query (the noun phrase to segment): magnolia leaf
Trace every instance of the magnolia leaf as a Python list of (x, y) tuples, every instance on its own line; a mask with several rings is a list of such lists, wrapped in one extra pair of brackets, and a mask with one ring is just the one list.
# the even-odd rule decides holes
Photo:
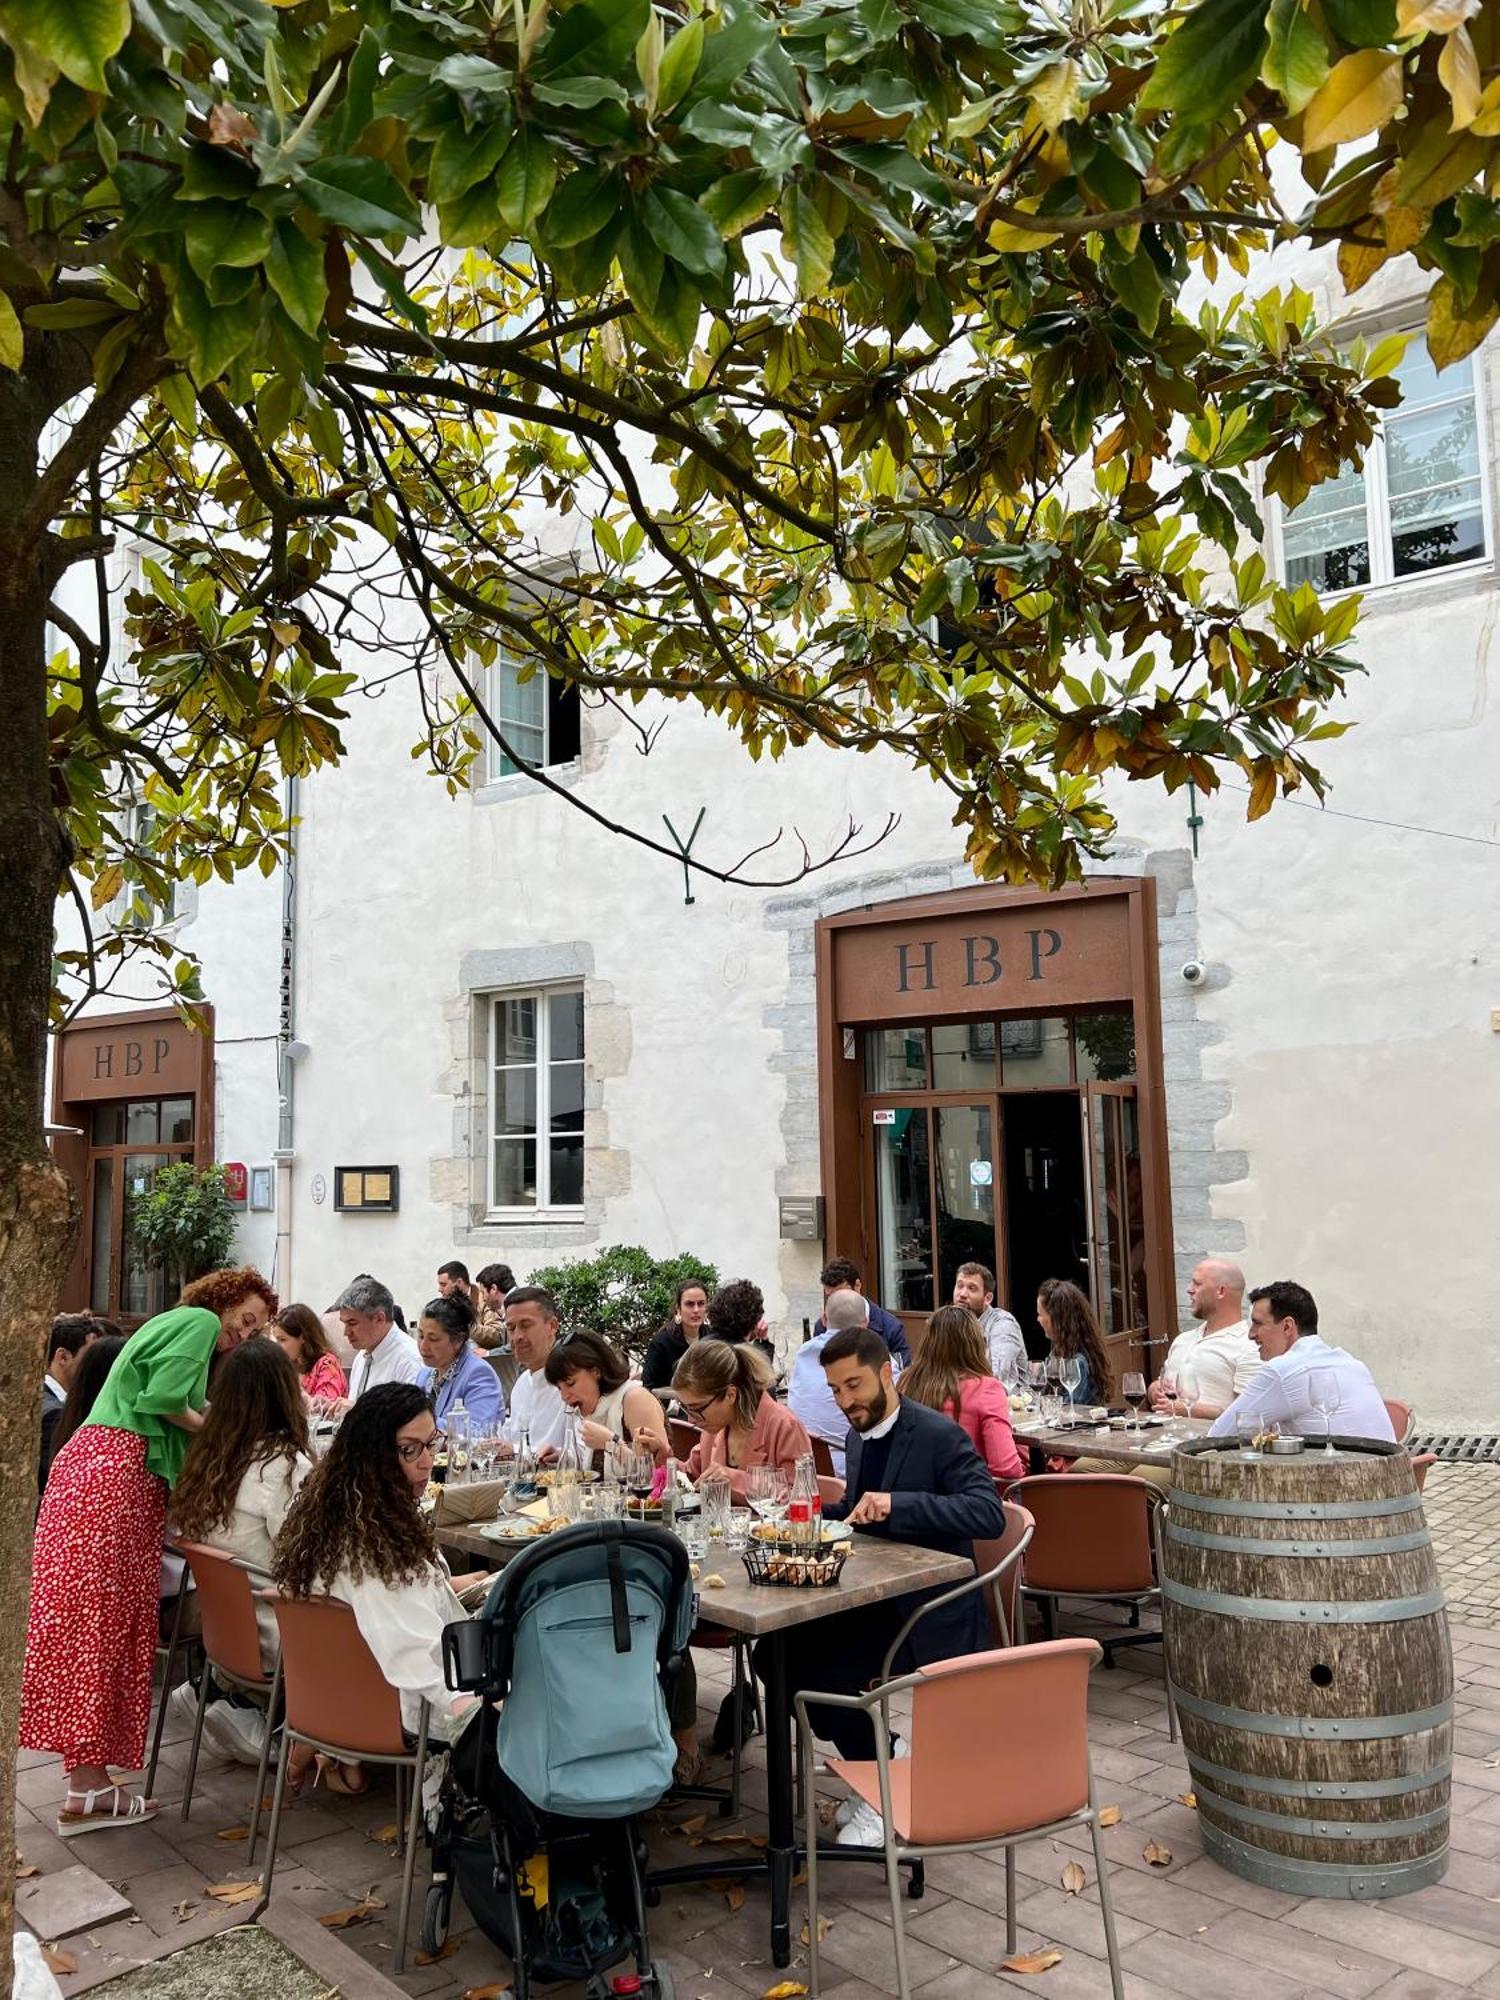
[(701, 206), (682, 192), (658, 185), (647, 190), (641, 201), (641, 214), (651, 235), (662, 252), (689, 271), (701, 276), (713, 275), (723, 268), (725, 257), (724, 242), (713, 220)]
[(229, 1906), (235, 1906), (258, 1898), (260, 1891), (259, 1881), (245, 1882), (234, 1881), (207, 1886), (207, 1895)]
[(84, 90), (102, 94), (108, 89), (103, 65), (120, 50), (131, 30), (131, 0), (55, 0), (8, 0), (0, 13), (0, 34), (18, 56), (25, 50), (33, 73), (51, 67)]
[(413, 1964), (423, 1967), (434, 1965), (439, 1963), (456, 1953), (460, 1947), (460, 1940), (455, 1937), (448, 1937), (435, 1953), (429, 1953), (418, 1949), (413, 1955)]
[(1169, 1866), (1173, 1858), (1171, 1850), (1157, 1840), (1150, 1840), (1143, 1849), (1143, 1858), (1151, 1867), (1164, 1867)]
[(306, 169), (299, 186), (310, 207), (325, 219), (359, 235), (413, 235), (419, 227), (418, 213), (410, 198), (385, 163), (370, 157), (321, 159)]
[(737, 1912), (744, 1907), (746, 1899), (746, 1892), (742, 1884), (738, 1882), (733, 1882), (724, 1890), (726, 1903), (731, 1912)]
[(42, 1948), (42, 1956), (45, 1964), (52, 1973), (59, 1978), (67, 1977), (78, 1971), (78, 1960), (69, 1952), (56, 1945), (44, 1944)]
[(1254, 766), (1246, 817), (1248, 821), (1255, 821), (1269, 812), (1274, 802), (1276, 793), (1276, 769), (1268, 759), (1257, 760)]
[(1385, 126), (1402, 104), (1402, 61), (1400, 55), (1372, 49), (1359, 51), (1340, 60), (1306, 108), (1300, 151), (1309, 154), (1347, 143)]
[(1396, 12), (1399, 36), (1405, 38), (1425, 33), (1450, 34), (1480, 12), (1484, 0), (1397, 0)]
[(1301, 112), (1326, 80), (1330, 64), (1324, 35), (1314, 23), (1301, 0), (1273, 0), (1268, 19), (1269, 41), (1261, 69), (1262, 80), (1271, 88), (1280, 92), (1293, 116)]
[(239, 1825), (218, 1830), (215, 1836), (217, 1840), (228, 1843), (235, 1843), (249, 1840), (249, 1827), (245, 1825)]
[(546, 240), (560, 249), (588, 241), (607, 225), (619, 209), (619, 184), (606, 169), (589, 167), (576, 170), (559, 184), (546, 209), (544, 228)]
[(464, 1988), (459, 2000), (508, 2000), (512, 1990), (508, 1982), (498, 1981), (483, 1985)]
[(1002, 1961), (1000, 1969), (1024, 1975), (1044, 1973), (1063, 1960), (1063, 1952), (1054, 1949), (1025, 1954), (1019, 1954), (1008, 1957)]
[(701, 18), (690, 20), (675, 34), (662, 52), (659, 67), (657, 104), (660, 111), (670, 110), (685, 94), (692, 82), (702, 56), (705, 34), (704, 22)]
[(1346, 290), (1353, 295), (1396, 253), (1394, 248), (1348, 241), (1340, 245), (1337, 255), (1338, 269)]
[(317, 335), (327, 303), (328, 291), (322, 246), (309, 241), (288, 217), (278, 221), (265, 262), (266, 280), (293, 322), (309, 335)]
[(1179, 1796), (1179, 1802), (1190, 1809), (1197, 1809), (1197, 1800), (1195, 1792), (1190, 1791)]
[(1004, 219), (997, 219), (988, 226), (986, 239), (991, 248), (1008, 253), (1019, 253), (1043, 247), (1057, 240), (1056, 233), (1040, 228), (1033, 229)]
[(1477, 55), (1467, 28), (1459, 27), (1446, 37), (1438, 62), (1439, 77), (1448, 93), (1452, 107), (1451, 129), (1456, 132), (1471, 126), (1479, 112), (1482, 94), (1482, 79)]
[(13, 303), (7, 293), (0, 291), (0, 366), (12, 372), (19, 372), (23, 358), (24, 336), (21, 324)]
[[(818, 1943), (823, 1943), (833, 1929), (835, 1919), (821, 1914), (818, 1918)], [(805, 1946), (811, 1943), (810, 1923), (805, 1919), (800, 1930), (800, 1942)]]
[(1500, 77), (1495, 77), (1485, 88), (1482, 94), (1477, 115), (1470, 128), (1471, 136), (1484, 137), (1500, 137)]
[(1427, 346), (1435, 365), (1440, 369), (1465, 358), (1479, 346), (1500, 317), (1500, 301), (1492, 301), (1466, 314), (1454, 282), (1445, 275), (1436, 282), (1429, 300), (1426, 329)]
[(774, 1985), (763, 1994), (762, 2000), (797, 2000), (808, 1993), (808, 1986), (800, 1982), (788, 1980)]
[(1087, 1885), (1087, 1875), (1081, 1864), (1076, 1861), (1069, 1861), (1064, 1868), (1060, 1878), (1062, 1889), (1070, 1896), (1079, 1895)]
[(355, 1905), (321, 1916), (318, 1923), (331, 1930), (346, 1929), (367, 1921), (372, 1914), (384, 1909), (386, 1905), (377, 1898), (368, 1895)]
[(549, 146), (531, 128), (523, 127), (515, 133), (500, 165), (495, 185), (499, 212), (504, 221), (516, 231), (525, 230), (550, 200), (557, 181), (557, 159)]
[(1031, 98), (1039, 120), (1047, 131), (1056, 132), (1063, 124), (1077, 115), (1080, 99), (1080, 72), (1078, 63), (1071, 58), (1064, 58), (1047, 66), (1032, 85)]
[(660, 73), (664, 42), (664, 30), (660, 15), (653, 8), (648, 17), (646, 25), (636, 43), (635, 56), (636, 67), (645, 91), (648, 110), (654, 112), (659, 101)]
[(783, 250), (795, 267), (799, 294), (803, 298), (814, 298), (826, 291), (831, 277), (835, 245), (826, 225), (812, 201), (798, 184), (788, 188), (779, 206)]
[(1165, 44), (1138, 102), (1143, 110), (1178, 111), (1191, 118), (1195, 126), (1210, 126), (1244, 96), (1258, 75), (1267, 41), (1265, 0), (1206, 0), (1191, 9)]
[(1122, 1809), (1116, 1805), (1110, 1805), (1101, 1808), (1098, 1814), (1098, 1823), (1102, 1829), (1119, 1823), (1123, 1816)]
[(776, 204), (780, 191), (777, 180), (754, 167), (727, 175), (708, 188), (699, 199), (699, 204), (709, 216), (725, 240), (732, 240)]

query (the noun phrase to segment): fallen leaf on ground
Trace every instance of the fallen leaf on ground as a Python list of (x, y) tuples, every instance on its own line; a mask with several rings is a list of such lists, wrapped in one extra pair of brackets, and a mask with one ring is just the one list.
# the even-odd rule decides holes
[(390, 1845), (399, 1843), (401, 1830), (397, 1823), (390, 1823), (370, 1831), (368, 1836), (372, 1841), (382, 1844)]
[(454, 1938), (448, 1938), (437, 1952), (430, 1954), (420, 1950), (413, 1954), (413, 1962), (419, 1966), (429, 1966), (437, 1964), (454, 1954), (459, 1948), (459, 1941)]
[(736, 1913), (743, 1908), (746, 1900), (746, 1891), (740, 1883), (733, 1883), (725, 1890), (725, 1899), (730, 1911)]
[(1142, 1852), (1144, 1860), (1153, 1867), (1164, 1867), (1169, 1866), (1173, 1858), (1171, 1850), (1158, 1841), (1152, 1840), (1147, 1843)]
[(40, 1875), (41, 1871), (37, 1866), (24, 1863), (18, 1853), (15, 1875), (17, 1880), (31, 1879)]
[(377, 1898), (367, 1897), (356, 1904), (345, 1909), (324, 1915), (318, 1919), (321, 1925), (332, 1930), (341, 1930), (366, 1921), (374, 1912), (385, 1909), (386, 1905)]
[(1098, 1815), (1098, 1822), (1101, 1827), (1110, 1827), (1120, 1822), (1123, 1816), (1122, 1809), (1116, 1805), (1102, 1807)]
[(1077, 1861), (1070, 1861), (1065, 1867), (1060, 1878), (1062, 1888), (1067, 1894), (1076, 1896), (1081, 1893), (1087, 1883), (1087, 1876), (1083, 1867)]
[(206, 1894), (228, 1905), (235, 1905), (258, 1898), (261, 1884), (257, 1881), (241, 1882), (234, 1881), (208, 1886)]
[(1196, 1810), (1198, 1803), (1194, 1792), (1190, 1791), (1179, 1796), (1179, 1802), (1186, 1807)]
[(67, 1977), (78, 1970), (78, 1962), (74, 1956), (59, 1947), (43, 1944), (42, 1955), (45, 1963), (53, 1974), (60, 1977)]
[(187, 1922), (196, 1911), (198, 1907), (197, 1901), (190, 1899), (183, 1899), (174, 1906), (174, 1914), (179, 1923)]
[(511, 1992), (510, 1986), (503, 1982), (494, 1982), (481, 1986), (465, 1988), (459, 2000), (504, 2000)]
[(808, 1870), (804, 1867), (795, 1872), (791, 1885), (793, 1890), (806, 1885), (808, 1878)]
[(1063, 1953), (1057, 1950), (1047, 1950), (1034, 1953), (1011, 1956), (1002, 1961), (1001, 1969), (1021, 1974), (1036, 1974), (1043, 1973), (1062, 1961)]
[(218, 1830), (215, 1837), (221, 1841), (229, 1843), (247, 1841), (249, 1837), (249, 1827), (243, 1825)]
[(784, 1981), (769, 1988), (762, 1996), (762, 2000), (798, 2000), (798, 1996), (805, 1996), (809, 1990), (805, 1984), (794, 1981)]
[(1337, 1963), (1341, 1969), (1356, 1971), (1361, 1971), (1362, 1967), (1354, 1963), (1340, 1960), (1336, 1960)]
[(676, 1830), (682, 1834), (689, 1835), (701, 1833), (706, 1825), (706, 1815), (699, 1815), (676, 1823)]
[[(821, 1914), (818, 1919), (818, 1940), (820, 1944), (825, 1940), (833, 1928), (834, 1920)], [(809, 1923), (804, 1919), (800, 1932), (800, 1941), (804, 1946), (811, 1943)]]

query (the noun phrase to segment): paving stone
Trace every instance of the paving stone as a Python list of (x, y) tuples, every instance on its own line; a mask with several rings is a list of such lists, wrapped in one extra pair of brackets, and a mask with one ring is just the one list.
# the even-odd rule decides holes
[(1302, 1936), (1283, 1919), (1273, 1922), (1246, 1911), (1234, 1911), (1210, 1926), (1201, 1942), (1213, 1951), (1237, 1958), (1311, 1989), (1358, 2000), (1388, 1981), (1401, 1967), (1400, 1962), (1375, 1956), (1373, 1946), (1355, 1949), (1308, 1934)]
[(1405, 1966), (1462, 1984), (1481, 1977), (1500, 1963), (1500, 1949), (1438, 1928), (1409, 1916), (1394, 1914), (1394, 1907), (1320, 1900), (1306, 1903), (1287, 1913), (1284, 1924), (1353, 1948), (1356, 1954), (1377, 1953), (1396, 1967)]
[(1305, 1974), (1284, 1976), (1268, 1972), (1262, 1964), (1209, 1947), (1201, 1940), (1154, 1931), (1122, 1950), (1122, 1962), (1128, 1967), (1193, 2000), (1212, 1995), (1214, 2000), (1292, 2000), (1304, 1990)]
[[(1102, 1912), (1096, 1898), (1066, 1895), (1061, 1889), (1046, 1889), (1025, 1897), (1018, 1911), (1018, 1921), (1056, 1942), (1103, 1957), (1106, 1948)], [(1149, 1934), (1152, 1927), (1116, 1907), (1116, 1937), (1122, 1947)]]
[(1406, 1970), (1378, 1990), (1374, 2000), (1456, 2000), (1461, 1993), (1475, 1989), (1466, 1989), (1424, 1973)]
[(17, 1883), (15, 1895), (17, 1913), (31, 1930), (46, 1941), (66, 1938), (133, 1915), (132, 1904), (109, 1881), (82, 1863), (75, 1863), (59, 1871)]

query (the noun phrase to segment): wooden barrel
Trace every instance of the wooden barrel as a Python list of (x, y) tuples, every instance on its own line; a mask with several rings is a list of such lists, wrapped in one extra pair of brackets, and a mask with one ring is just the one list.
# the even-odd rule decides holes
[(1244, 1458), (1235, 1443), (1198, 1441), (1175, 1452), (1164, 1528), (1163, 1587), (1166, 1656), (1207, 1853), (1232, 1873), (1301, 1896), (1379, 1899), (1436, 1882), (1447, 1869), (1453, 1686), (1451, 1646), (1431, 1542), (1407, 1454), (1397, 1446), (1348, 1439), (1331, 1458), (1312, 1448), (1301, 1456)]

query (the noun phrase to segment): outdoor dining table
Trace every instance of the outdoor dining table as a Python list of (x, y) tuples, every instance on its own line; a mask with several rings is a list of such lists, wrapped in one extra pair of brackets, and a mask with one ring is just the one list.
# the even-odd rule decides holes
[(1123, 1469), (1134, 1466), (1169, 1467), (1174, 1444), (1206, 1437), (1212, 1420), (1176, 1416), (1156, 1423), (1144, 1419), (1142, 1428), (1115, 1429), (1086, 1420), (1068, 1428), (1043, 1425), (1036, 1416), (1018, 1412), (1013, 1419), (1013, 1431), (1018, 1444), (1034, 1446), (1045, 1456), (1075, 1459), (1085, 1457), (1111, 1461)]
[[(793, 1772), (793, 1690), (786, 1670), (785, 1637), (791, 1630), (847, 1611), (941, 1586), (953, 1586), (973, 1574), (973, 1564), (965, 1558), (857, 1532), (839, 1583), (823, 1589), (751, 1584), (739, 1559), (725, 1554), (711, 1573), (723, 1577), (723, 1588), (703, 1589), (699, 1607), (703, 1618), (753, 1639), (766, 1639), (764, 1687), (768, 1836), (765, 1848), (748, 1857), (723, 1858), (649, 1872), (648, 1885), (658, 1887), (723, 1877), (766, 1877), (770, 1887), (772, 1959), (777, 1968), (789, 1965), (792, 1952), (790, 1912), (792, 1883), (802, 1851), (796, 1839)], [(480, 1535), (472, 1526), (439, 1527), (438, 1538), (446, 1549), (502, 1564), (517, 1548)], [(883, 1850), (819, 1846), (819, 1860), (883, 1860)]]

